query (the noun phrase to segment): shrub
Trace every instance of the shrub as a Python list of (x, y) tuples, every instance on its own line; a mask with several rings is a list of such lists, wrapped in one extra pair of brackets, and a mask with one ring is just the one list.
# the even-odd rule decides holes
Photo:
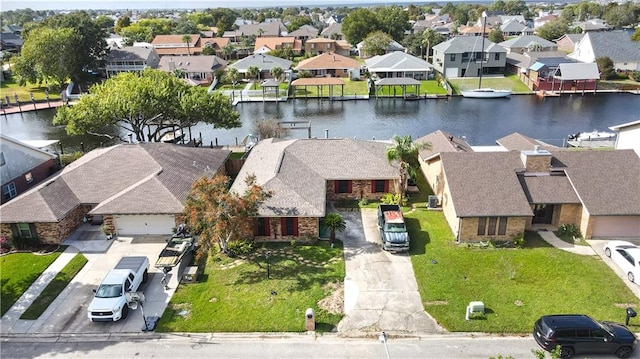
[(229, 256), (233, 257), (241, 255), (247, 254), (253, 251), (253, 243), (243, 240), (229, 241), (227, 248)]
[(364, 206), (368, 205), (369, 202), (367, 198), (362, 198), (361, 200), (360, 198), (359, 204), (360, 206)]
[(582, 236), (581, 232), (580, 231), (575, 225), (571, 224), (562, 224), (559, 228), (557, 232), (558, 236), (568, 236), (576, 238), (581, 238)]
[(400, 194), (386, 193), (382, 196), (381, 201), (384, 204), (399, 204), (400, 198)]
[(631, 73), (631, 76), (634, 81), (639, 82), (640, 82), (640, 71), (635, 71)]

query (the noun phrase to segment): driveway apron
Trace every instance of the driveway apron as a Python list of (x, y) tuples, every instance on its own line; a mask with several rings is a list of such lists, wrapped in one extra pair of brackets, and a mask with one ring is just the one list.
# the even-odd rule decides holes
[(360, 211), (342, 212), (346, 225), (346, 230), (339, 235), (344, 240), (344, 250), (346, 270), (344, 293), (345, 316), (338, 326), (338, 332), (347, 335), (360, 335), (372, 332), (382, 332), (400, 334), (407, 333), (416, 334), (445, 332), (434, 319), (424, 311), (409, 255), (405, 253), (394, 254), (382, 250), (380, 235), (376, 220), (377, 212), (371, 209), (364, 209)]

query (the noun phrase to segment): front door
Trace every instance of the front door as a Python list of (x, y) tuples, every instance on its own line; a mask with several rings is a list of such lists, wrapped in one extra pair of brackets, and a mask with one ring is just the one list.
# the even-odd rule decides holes
[(534, 224), (551, 224), (553, 217), (553, 211), (554, 205), (550, 204), (536, 204), (534, 208), (534, 216), (532, 222)]

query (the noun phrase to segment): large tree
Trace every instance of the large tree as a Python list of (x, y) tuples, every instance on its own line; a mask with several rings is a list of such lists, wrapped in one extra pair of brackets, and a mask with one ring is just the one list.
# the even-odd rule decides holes
[(559, 19), (552, 20), (548, 22), (542, 26), (537, 30), (537, 35), (547, 40), (552, 41), (559, 38), (563, 35), (569, 32), (569, 28), (568, 24), (564, 19), (558, 18)]
[(72, 28), (62, 28), (54, 29), (46, 27), (38, 27), (30, 32), (22, 48), (20, 55), (15, 58), (15, 62), (14, 71), (20, 84), (24, 85), (27, 81), (33, 83), (50, 80), (54, 81), (59, 87), (63, 86), (67, 79), (73, 76), (76, 69), (73, 65), (76, 59), (75, 50), (80, 41), (80, 37)]
[(204, 177), (194, 183), (187, 198), (183, 214), (187, 225), (199, 237), (198, 257), (206, 256), (213, 253), (216, 244), (221, 252), (228, 253), (228, 243), (233, 240), (246, 240), (251, 238), (258, 209), (263, 202), (272, 195), (257, 185), (255, 177), (250, 176), (245, 179), (246, 188), (242, 195), (228, 191), (230, 180), (227, 176), (217, 175), (212, 178)]
[(53, 123), (66, 125), (67, 134), (75, 135), (87, 133), (98, 134), (104, 126), (116, 126), (127, 132), (133, 133), (138, 141), (154, 141), (164, 129), (176, 126), (186, 127), (201, 122), (212, 124), (216, 128), (233, 128), (241, 126), (238, 112), (234, 110), (228, 97), (221, 94), (209, 94), (204, 87), (191, 87), (183, 81), (163, 71), (148, 69), (139, 74), (122, 73), (90, 88), (89, 94), (83, 95), (75, 106), (58, 108)]
[(381, 31), (376, 31), (371, 33), (363, 40), (363, 44), (362, 49), (364, 53), (368, 56), (384, 55), (386, 52), (388, 47), (392, 40), (392, 38), (387, 34)]
[(430, 54), (430, 49), (434, 46), (443, 42), (446, 40), (445, 36), (441, 34), (430, 28), (428, 28), (423, 31), (422, 36), (422, 44), (425, 48), (425, 55), (427, 62)]
[(403, 137), (395, 135), (392, 137), (393, 145), (387, 148), (387, 157), (390, 162), (395, 162), (396, 160), (399, 164), (400, 180), (399, 188), (400, 196), (400, 204), (403, 204), (403, 197), (406, 191), (408, 177), (416, 178), (417, 172), (420, 166), (418, 157), (420, 149), (427, 149), (431, 148), (431, 144), (426, 142), (418, 143), (413, 142), (409, 135)]
[(65, 28), (69, 28), (73, 29), (78, 38), (72, 45), (72, 48), (66, 48), (74, 55), (67, 57), (71, 59), (66, 65), (71, 71), (70, 78), (75, 82), (80, 82), (88, 73), (84, 70), (96, 70), (103, 67), (108, 53), (108, 47), (106, 42), (107, 32), (103, 29), (84, 11), (77, 11), (67, 14), (59, 14), (49, 18), (44, 21), (44, 26), (56, 29)]
[(379, 26), (378, 29), (391, 36), (394, 40), (399, 41), (403, 38), (406, 31), (410, 29), (410, 26), (407, 12), (400, 6), (386, 6), (381, 8), (376, 12), (377, 22)]
[(499, 43), (505, 41), (505, 38), (503, 33), (499, 27), (494, 27), (490, 32), (488, 36), (488, 38), (491, 42), (495, 43)]
[(367, 37), (370, 33), (379, 29), (378, 21), (376, 15), (367, 8), (359, 8), (349, 13), (350, 14), (343, 20), (342, 27), (342, 31), (347, 41), (352, 44), (355, 45), (359, 43)]

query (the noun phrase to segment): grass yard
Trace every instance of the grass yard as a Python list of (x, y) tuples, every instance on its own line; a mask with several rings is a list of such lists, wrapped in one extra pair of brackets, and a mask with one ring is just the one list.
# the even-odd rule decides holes
[[(414, 270), (425, 309), (430, 314), (449, 331), (504, 333), (529, 333), (536, 319), (542, 315), (558, 313), (584, 313), (603, 320), (624, 321), (625, 308), (629, 306), (637, 307), (638, 300), (618, 276), (602, 261), (596, 257), (576, 255), (550, 246), (535, 233), (527, 233), (525, 249), (484, 249), (457, 245), (442, 212), (420, 208), (406, 215), (412, 242), (411, 256)], [(484, 317), (469, 321), (465, 321), (465, 309), (470, 301), (483, 301), (487, 309)], [(638, 331), (640, 326), (631, 325), (631, 331)]]
[[(345, 82), (344, 91), (341, 86), (333, 86), (333, 96), (340, 96), (343, 94), (346, 96), (360, 95), (360, 96), (368, 94), (368, 90), (367, 81), (364, 80), (360, 81), (355, 81), (345, 78), (340, 78)], [(303, 87), (296, 87), (293, 92), (297, 98), (311, 97), (312, 98), (320, 96), (317, 86), (307, 86), (306, 89)], [(322, 97), (329, 97), (329, 86), (322, 86)]]
[(1, 315), (4, 315), (10, 308), (31, 285), (51, 263), (53, 263), (66, 248), (66, 246), (61, 246), (57, 251), (49, 254), (17, 253), (3, 255), (0, 259), (0, 281), (1, 285), (0, 294), (0, 301)]
[(29, 319), (33, 320), (38, 319), (47, 308), (66, 287), (69, 283), (84, 266), (87, 262), (86, 257), (80, 253), (78, 253), (53, 279), (36, 299), (32, 303), (22, 315), (19, 319)]
[[(446, 95), (447, 93), (446, 89), (439, 85), (438, 81), (434, 80), (422, 80), (419, 91), (419, 95), (423, 95), (427, 94), (431, 95), (435, 94)], [(378, 96), (394, 96), (401, 97), (403, 92), (402, 86), (383, 86), (378, 92)], [(415, 88), (412, 86), (407, 86), (406, 91), (407, 94), (411, 93), (415, 95)]]
[[(271, 243), (259, 246), (247, 260), (235, 260), (224, 257), (217, 257), (208, 260), (204, 272), (198, 283), (181, 285), (176, 292), (159, 322), (158, 332), (304, 332), (304, 316), (307, 308), (313, 308), (316, 315), (316, 330), (322, 332), (332, 331), (342, 318), (343, 314), (333, 314), (324, 309), (319, 308), (318, 301), (330, 295), (335, 289), (335, 283), (343, 283), (345, 270), (341, 243), (337, 241), (334, 249), (325, 242), (321, 242), (317, 245), (307, 245), (283, 243)], [(267, 250), (271, 252), (269, 269), (271, 278), (267, 280), (267, 264), (264, 254)], [(342, 295), (338, 299), (329, 302), (342, 304)]]
[[(515, 75), (509, 75), (504, 77), (483, 77), (482, 82), (482, 88), (511, 89), (513, 93), (531, 93), (532, 91)], [(476, 78), (456, 78), (448, 80), (453, 90), (454, 94), (459, 94), (464, 90), (473, 89), (478, 87), (479, 78), (475, 77)]]
[[(4, 97), (8, 96), (12, 104), (15, 102), (14, 96), (17, 94), (21, 102), (31, 101), (30, 93), (33, 93), (34, 99), (37, 101), (42, 100), (42, 101), (46, 100), (45, 90), (47, 90), (47, 85), (36, 85), (28, 83), (26, 86), (22, 87), (17, 84), (13, 79), (6, 79), (0, 83), (0, 90), (3, 103), (4, 101)], [(49, 100), (60, 100), (60, 91), (49, 90)]]

